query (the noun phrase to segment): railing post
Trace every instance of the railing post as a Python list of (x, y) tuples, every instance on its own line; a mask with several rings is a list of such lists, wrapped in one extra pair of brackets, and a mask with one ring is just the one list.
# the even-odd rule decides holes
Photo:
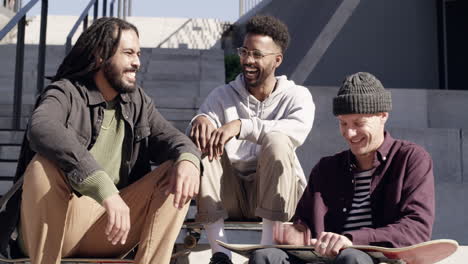
[(21, 0), (16, 0), (14, 3), (14, 12), (18, 12), (21, 8), (22, 4)]
[(127, 14), (129, 17), (132, 16), (132, 0), (128, 0), (128, 13)]
[(88, 27), (88, 15), (86, 15), (83, 21), (83, 31), (85, 31)]
[(46, 34), (47, 24), (48, 4), (48, 0), (42, 0), (41, 5), (41, 16), (40, 33), (39, 48), (38, 59), (37, 82), (37, 94), (40, 94), (42, 92), (44, 85), (45, 66), (46, 46)]
[(114, 15), (114, 1), (112, 1), (110, 7), (110, 16), (113, 17)]
[(107, 16), (107, 0), (103, 0), (102, 12), (102, 16), (105, 17)]
[(95, 19), (97, 19), (97, 10), (96, 6), (98, 6), (98, 0), (91, 1), (90, 0), (87, 6), (82, 12), (80, 16), (73, 26), (71, 31), (70, 32), (67, 36), (66, 49), (66, 55), (71, 49), (71, 44), (74, 33), (75, 34), (81, 23), (83, 23), (83, 31), (85, 31), (88, 27), (88, 22), (90, 10), (93, 6), (95, 9), (94, 8), (95, 15)]
[(243, 1), (245, 0), (239, 0), (239, 16), (240, 18), (243, 14), (244, 10), (244, 5)]
[(118, 6), (117, 17), (120, 18), (121, 18), (122, 10), (122, 0), (118, 0)]
[(99, 0), (96, 0), (94, 3), (94, 17), (93, 21), (97, 20), (98, 16), (98, 6)]
[(13, 119), (12, 125), (14, 129), (20, 129), (21, 125), (21, 117), (23, 81), (24, 59), (24, 46), (25, 34), (26, 16), (24, 15), (21, 19), (18, 24), (17, 33), (16, 61), (15, 68), (15, 77), (14, 96)]
[(67, 37), (65, 48), (66, 48), (65, 53), (66, 56), (70, 51), (71, 49), (71, 42), (72, 38), (71, 37)]
[(127, 14), (127, 0), (123, 0), (123, 15), (122, 19), (125, 20), (126, 20)]

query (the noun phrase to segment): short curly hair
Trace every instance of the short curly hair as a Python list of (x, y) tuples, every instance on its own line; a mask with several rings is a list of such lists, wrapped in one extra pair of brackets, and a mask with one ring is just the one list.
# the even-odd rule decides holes
[(289, 32), (287, 26), (283, 22), (276, 18), (272, 16), (256, 15), (249, 20), (246, 25), (246, 34), (256, 34), (263, 35), (271, 37), (276, 44), (280, 47), (282, 52), (286, 50), (289, 44), (290, 37)]

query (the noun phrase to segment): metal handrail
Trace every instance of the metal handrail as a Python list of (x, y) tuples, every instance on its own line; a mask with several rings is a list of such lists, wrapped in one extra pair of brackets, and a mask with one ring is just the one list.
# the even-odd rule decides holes
[[(16, 25), (18, 25), (17, 34), (16, 52), (15, 73), (14, 89), (13, 110), (13, 114), (12, 125), (13, 129), (21, 129), (21, 119), (23, 84), (24, 60), (25, 33), (26, 19), (26, 13), (40, 0), (32, 0), (18, 11), (14, 17), (7, 23), (0, 32), (0, 40), (4, 38)], [(41, 8), (40, 42), (39, 47), (37, 81), (37, 91), (39, 94), (42, 90), (44, 82), (43, 78), (45, 66), (45, 57), (46, 49), (45, 51), (47, 19), (48, 7), (48, 0), (41, 0), (42, 7)]]
[(102, 11), (102, 16), (105, 17), (107, 16), (107, 0), (103, 0)]
[(165, 39), (159, 43), (159, 44), (155, 47), (160, 48), (175, 35), (179, 33), (185, 26), (193, 20), (194, 19), (189, 19), (186, 21), (178, 28)]
[(21, 0), (16, 0), (18, 1), (13, 2), (13, 7), (10, 2), (10, 0), (3, 0), (3, 7), (4, 7), (14, 12), (17, 12), (20, 8), (22, 5)]
[(99, 0), (91, 0), (87, 6), (83, 11), (80, 16), (75, 23), (69, 34), (67, 35), (66, 44), (66, 55), (71, 49), (72, 44), (71, 46), (72, 39), (78, 28), (81, 22), (83, 22), (83, 30), (86, 30), (88, 25), (88, 14), (91, 7), (94, 6), (94, 20), (96, 20), (97, 19), (98, 5)]
[(26, 14), (39, 0), (31, 0), (30, 2), (23, 7), (20, 11), (16, 13), (16, 15), (12, 18), (10, 20), (3, 28), (0, 32), (0, 40), (7, 35), (6, 34), (8, 33), (19, 23), (22, 18), (26, 16)]
[[(118, 0), (117, 13), (115, 16), (124, 20), (126, 20), (127, 15), (128, 16), (131, 16), (132, 12), (132, 6), (133, 8), (132, 0)], [(112, 17), (114, 16), (115, 4), (116, 0), (111, 0), (110, 5), (110, 15), (108, 15)]]

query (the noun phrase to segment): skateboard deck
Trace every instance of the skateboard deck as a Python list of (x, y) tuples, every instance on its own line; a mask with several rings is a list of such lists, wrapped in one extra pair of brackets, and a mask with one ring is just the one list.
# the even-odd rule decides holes
[[(228, 230), (232, 229), (237, 230), (261, 230), (262, 228), (262, 224), (261, 222), (249, 221), (225, 221), (224, 224), (224, 228)], [(195, 230), (199, 230), (204, 229), (202, 224), (198, 222), (185, 222), (182, 227), (183, 228)]]
[[(356, 245), (349, 247), (361, 250), (378, 259), (391, 263), (422, 264), (432, 264), (444, 259), (454, 253), (458, 249), (458, 244), (456, 241), (448, 239), (438, 239), (406, 247), (398, 248), (390, 248), (374, 246), (360, 245)], [(232, 251), (244, 256), (249, 257), (252, 252), (259, 249), (268, 248), (278, 248), (284, 250), (293, 255), (305, 261), (322, 260), (325, 262), (331, 258), (319, 256), (314, 250), (313, 246), (276, 245), (269, 246), (240, 244), (227, 244), (217, 240), (218, 244)]]

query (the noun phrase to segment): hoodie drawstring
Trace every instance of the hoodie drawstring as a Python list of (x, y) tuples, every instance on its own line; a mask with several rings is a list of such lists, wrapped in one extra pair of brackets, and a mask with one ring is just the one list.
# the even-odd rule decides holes
[(263, 118), (264, 107), (264, 103), (262, 101), (261, 106), (260, 118)]
[(250, 96), (247, 96), (247, 112), (250, 120), (252, 117), (250, 111), (250, 99), (249, 101)]

